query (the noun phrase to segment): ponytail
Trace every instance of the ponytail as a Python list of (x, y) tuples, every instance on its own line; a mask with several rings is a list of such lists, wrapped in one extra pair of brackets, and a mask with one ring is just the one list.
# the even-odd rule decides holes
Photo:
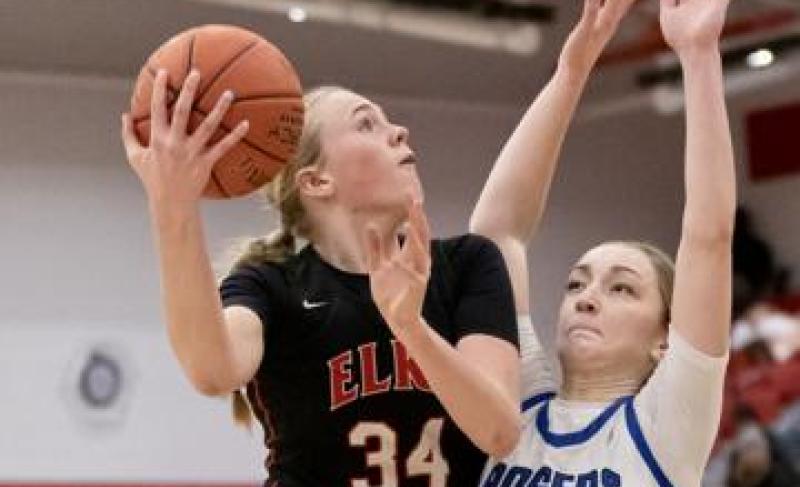
[(238, 258), (233, 266), (234, 270), (248, 264), (271, 263), (281, 263), (295, 253), (296, 238), (294, 234), (289, 230), (282, 226), (281, 228), (272, 233), (268, 236), (254, 239), (247, 243), (244, 251)]
[(252, 412), (248, 401), (242, 391), (237, 389), (232, 394), (232, 399), (231, 403), (232, 409), (232, 413), (235, 423), (248, 429), (249, 430), (252, 428), (253, 418)]
[[(296, 253), (297, 237), (307, 237), (309, 233), (305, 216), (305, 210), (296, 190), (294, 179), (299, 169), (321, 163), (322, 159), (320, 136), (323, 113), (320, 108), (323, 100), (332, 94), (349, 91), (342, 88), (333, 86), (323, 86), (307, 92), (304, 96), (305, 109), (303, 127), (296, 151), (289, 162), (264, 189), (264, 195), (268, 203), (279, 212), (281, 224), (280, 228), (268, 236), (251, 240), (243, 245), (238, 245), (238, 257), (229, 259), (234, 262), (232, 270), (251, 264), (274, 263), (281, 263)], [(249, 428), (252, 423), (252, 410), (245, 395), (239, 390), (232, 393), (232, 411), (236, 423)]]

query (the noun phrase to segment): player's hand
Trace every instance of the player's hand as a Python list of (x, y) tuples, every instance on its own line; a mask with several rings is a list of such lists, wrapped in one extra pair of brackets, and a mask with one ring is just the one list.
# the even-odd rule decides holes
[(431, 262), (430, 251), (430, 230), (420, 202), (414, 202), (409, 204), (408, 231), (403, 247), (393, 238), (391, 243), (382, 242), (380, 237), (373, 227), (367, 230), (367, 263), (372, 297), (385, 320), (396, 336), (400, 335), (421, 323), (420, 319), (430, 273)]
[(620, 22), (630, 8), (638, 0), (584, 0), (584, 7), (581, 19), (569, 35), (562, 50), (559, 60), (559, 66), (586, 74), (590, 71), (606, 46), (616, 32)]
[(693, 52), (712, 49), (716, 51), (719, 47), (719, 40), (725, 21), (725, 17), (730, 0), (661, 0), (660, 9), (660, 24), (666, 43), (681, 57)]
[(170, 121), (166, 102), (167, 74), (161, 69), (155, 78), (151, 100), (150, 144), (146, 147), (142, 146), (137, 137), (129, 114), (122, 114), (122, 137), (129, 163), (142, 181), (150, 201), (158, 203), (195, 204), (201, 196), (215, 163), (247, 133), (248, 125), (245, 120), (217, 143), (207, 147), (208, 142), (217, 130), (226, 111), (231, 105), (233, 94), (228, 92), (222, 95), (213, 109), (193, 133), (189, 133), (188, 124), (196, 91), (199, 84), (200, 75), (195, 70), (187, 76), (179, 95)]

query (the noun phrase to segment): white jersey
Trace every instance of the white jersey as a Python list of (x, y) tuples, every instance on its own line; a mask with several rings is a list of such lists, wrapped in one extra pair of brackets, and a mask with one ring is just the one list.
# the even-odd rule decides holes
[[(590, 407), (578, 412), (573, 406), (554, 398), (554, 393), (545, 393), (533, 397), (524, 403), (526, 422), (518, 448), (502, 461), (488, 465), (480, 486), (485, 487), (513, 486), (594, 487), (648, 486), (669, 487), (676, 485), (669, 481), (643, 436), (631, 396), (622, 398), (603, 408)], [(572, 423), (576, 416), (592, 416), (583, 427), (575, 430), (563, 430), (556, 428), (556, 424)]]
[[(669, 338), (669, 349), (649, 380), (637, 395), (619, 398), (608, 405), (563, 400), (556, 397), (554, 376), (548, 371), (535, 374), (529, 362), (541, 362), (545, 356), (537, 340), (521, 340), (523, 378), (528, 377), (522, 388), (531, 395), (522, 404), (525, 421), (520, 441), (515, 450), (505, 459), (488, 461), (480, 483), (480, 487), (699, 487), (706, 461), (716, 434), (722, 398), (722, 387), (727, 357), (711, 357), (694, 349), (673, 331)], [(519, 319), (521, 337), (526, 326), (532, 327), (528, 318)]]

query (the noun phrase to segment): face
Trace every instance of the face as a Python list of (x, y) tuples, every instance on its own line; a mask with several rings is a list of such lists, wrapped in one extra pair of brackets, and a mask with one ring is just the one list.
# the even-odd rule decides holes
[(656, 272), (648, 257), (638, 249), (624, 244), (611, 243), (598, 246), (585, 253), (571, 271), (568, 279), (565, 296), (560, 309), (557, 336), (558, 351), (565, 372), (593, 369), (613, 370), (617, 374), (633, 373), (646, 376), (653, 367), (653, 354), (663, 349), (666, 338), (666, 328), (662, 320), (663, 303), (660, 296)]
[(367, 99), (350, 92), (343, 91), (331, 94), (322, 109), (323, 122), (320, 137), (324, 165), (323, 169), (332, 180), (333, 193), (336, 201), (355, 212), (377, 212), (396, 211), (404, 214), (408, 200), (421, 200), (423, 195), (416, 167), (416, 157), (408, 142), (409, 133), (406, 128), (389, 122), (381, 108)]

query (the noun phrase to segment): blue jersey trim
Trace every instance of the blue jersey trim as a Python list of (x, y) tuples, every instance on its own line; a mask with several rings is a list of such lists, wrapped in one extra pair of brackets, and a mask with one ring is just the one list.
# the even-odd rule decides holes
[(561, 447), (577, 445), (585, 442), (595, 435), (625, 402), (631, 396), (626, 396), (618, 399), (611, 404), (596, 418), (591, 423), (581, 430), (569, 433), (554, 433), (549, 430), (549, 401), (539, 410), (536, 420), (536, 425), (539, 432), (546, 443), (551, 446), (556, 447)]
[(640, 455), (646, 464), (660, 487), (673, 487), (673, 485), (669, 480), (661, 468), (651, 450), (644, 436), (634, 408), (634, 399), (632, 396), (625, 399), (625, 417), (629, 432)]
[(537, 404), (543, 401), (551, 399), (556, 396), (556, 392), (545, 392), (533, 396), (523, 401), (521, 406), (521, 410), (523, 413), (526, 412)]

